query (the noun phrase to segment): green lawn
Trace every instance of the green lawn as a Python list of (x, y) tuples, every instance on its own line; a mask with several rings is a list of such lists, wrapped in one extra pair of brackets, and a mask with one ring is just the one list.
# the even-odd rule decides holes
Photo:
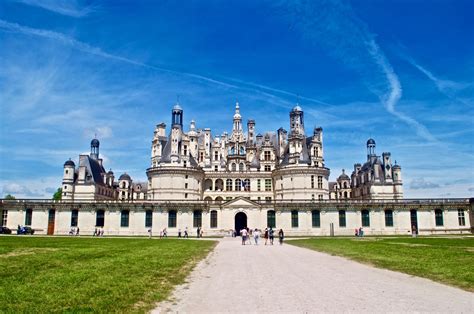
[(368, 264), (430, 279), (455, 286), (470, 291), (474, 291), (474, 237), (436, 238), (426, 238), (392, 237), (386, 238), (372, 237), (360, 238), (315, 238), (300, 240), (291, 240), (287, 243), (335, 255), (343, 256), (353, 260)]
[(0, 312), (145, 312), (153, 308), (156, 302), (168, 297), (174, 286), (183, 282), (194, 265), (212, 250), (216, 242), (212, 241), (203, 241), (168, 239), (159, 240), (155, 239), (94, 238), (24, 237), (0, 236)]

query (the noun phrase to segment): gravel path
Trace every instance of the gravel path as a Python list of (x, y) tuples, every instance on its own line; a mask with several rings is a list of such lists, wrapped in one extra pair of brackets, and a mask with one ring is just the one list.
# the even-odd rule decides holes
[(255, 312), (380, 312), (421, 312), (474, 313), (474, 294), (424, 279), (386, 270), (375, 268), (337, 257), (289, 245), (260, 246), (241, 246), (239, 239), (223, 238), (219, 243), (212, 254), (197, 266), (188, 279), (188, 283), (176, 288), (171, 301), (160, 304), (152, 313), (166, 313)]

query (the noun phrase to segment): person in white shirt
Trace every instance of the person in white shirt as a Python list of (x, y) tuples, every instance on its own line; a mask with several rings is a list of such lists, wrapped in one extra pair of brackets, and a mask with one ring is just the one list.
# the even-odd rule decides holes
[(246, 239), (248, 234), (246, 229), (244, 227), (241, 231), (242, 239), (242, 245), (245, 245)]
[(253, 233), (255, 244), (256, 245), (258, 245), (258, 241), (260, 236), (260, 231), (256, 228)]

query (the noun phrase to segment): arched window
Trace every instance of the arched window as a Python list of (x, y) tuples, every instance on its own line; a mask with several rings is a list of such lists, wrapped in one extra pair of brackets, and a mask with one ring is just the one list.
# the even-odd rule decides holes
[(27, 226), (31, 226), (32, 222), (32, 209), (28, 208), (30, 209), (26, 209), (25, 218), (25, 225)]
[(217, 196), (215, 200), (216, 202), (217, 203), (221, 203), (223, 200), (223, 198), (219, 196), (218, 197)]
[(267, 211), (267, 227), (275, 228), (276, 226), (276, 219), (275, 212), (274, 210), (271, 210)]
[(443, 212), (441, 209), (436, 209), (435, 212), (435, 220), (436, 226), (442, 226), (444, 225)]
[(291, 210), (291, 224), (292, 228), (298, 228), (299, 224), (298, 217), (298, 212), (297, 210), (293, 210), (292, 212)]
[(152, 227), (153, 221), (153, 211), (151, 210), (147, 210), (145, 213), (145, 227), (148, 228)]
[(315, 228), (320, 228), (320, 211), (318, 210), (313, 210), (312, 213), (312, 227)]
[(121, 227), (129, 227), (129, 211), (127, 210), (122, 210), (121, 213)]
[(385, 226), (388, 227), (393, 227), (393, 211), (391, 210), (385, 210)]
[(213, 228), (217, 228), (218, 223), (217, 218), (218, 220), (217, 215), (218, 215), (216, 210), (212, 210), (210, 213), (210, 227)]
[(242, 185), (241, 179), (236, 179), (235, 182), (235, 191), (241, 191), (241, 187)]
[(346, 190), (344, 193), (344, 198), (348, 199), (346, 198), (348, 198), (348, 194)]
[(369, 227), (370, 225), (370, 220), (369, 211), (367, 210), (362, 210), (361, 215), (361, 222), (363, 227)]
[(349, 187), (348, 186), (347, 182), (344, 182), (344, 187), (345, 189)]
[(105, 218), (105, 214), (104, 210), (98, 210), (96, 213), (96, 227), (102, 227), (104, 226)]
[(213, 183), (211, 179), (206, 179), (204, 182), (204, 191), (208, 191), (212, 190), (212, 187)]
[(208, 202), (212, 202), (212, 197), (208, 196), (204, 198), (204, 201)]
[(215, 182), (215, 190), (218, 191), (222, 191), (224, 187), (224, 184), (222, 179), (217, 179)]
[(122, 188), (126, 188), (126, 182), (122, 182)]
[(200, 210), (195, 210), (193, 213), (193, 226), (194, 228), (201, 227), (202, 225), (202, 211)]
[(239, 170), (240, 172), (244, 171), (245, 168), (243, 167), (245, 167), (244, 163), (240, 163), (239, 166)]
[(231, 168), (234, 173), (236, 170), (236, 164), (234, 163), (232, 163), (231, 167), (233, 168)]
[(177, 214), (175, 210), (170, 210), (168, 213), (168, 227), (171, 228), (176, 228), (177, 222)]
[(339, 227), (346, 227), (346, 214), (345, 210), (339, 210)]
[(232, 179), (227, 179), (226, 182), (226, 191), (232, 191), (233, 187), (233, 184)]
[(250, 186), (251, 188), (250, 183), (250, 179), (245, 179), (244, 182), (244, 190), (246, 191), (250, 191)]

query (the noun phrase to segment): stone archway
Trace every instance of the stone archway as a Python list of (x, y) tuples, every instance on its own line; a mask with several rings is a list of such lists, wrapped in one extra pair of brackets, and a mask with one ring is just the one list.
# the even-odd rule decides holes
[(235, 222), (234, 227), (237, 234), (239, 234), (240, 230), (244, 228), (247, 228), (247, 216), (244, 212), (240, 212), (235, 215)]

